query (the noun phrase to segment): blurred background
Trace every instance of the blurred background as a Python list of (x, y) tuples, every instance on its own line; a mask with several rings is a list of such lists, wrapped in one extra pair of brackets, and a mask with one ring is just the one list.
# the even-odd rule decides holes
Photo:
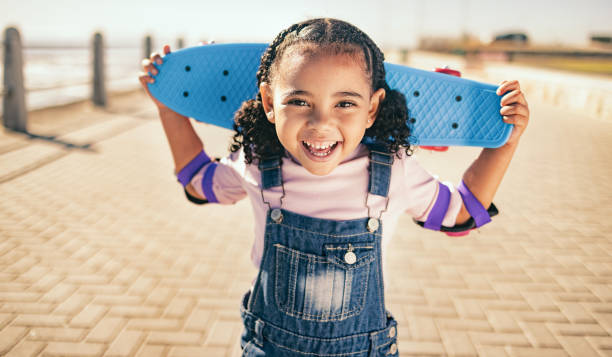
[[(275, 0), (259, 2), (232, 0), (219, 2), (207, 1), (126, 1), (112, 0), (101, 2), (69, 0), (58, 0), (53, 3), (53, 11), (44, 10), (47, 3), (42, 0), (14, 1), (0, 0), (0, 28), (15, 27), (20, 30), (25, 53), (25, 76), (29, 107), (33, 109), (87, 97), (87, 84), (90, 80), (90, 51), (93, 33), (103, 33), (106, 48), (107, 76), (110, 91), (138, 86), (134, 79), (143, 53), (145, 35), (153, 36), (152, 50), (160, 51), (163, 44), (190, 46), (213, 39), (219, 42), (269, 42), (284, 28), (293, 23), (312, 17), (336, 17), (353, 23), (370, 35), (387, 54), (388, 60), (407, 60), (407, 51), (425, 50), (470, 57), (472, 66), (479, 61), (513, 62), (590, 74), (612, 75), (612, 27), (610, 19), (612, 4), (609, 0), (570, 0), (562, 3), (550, 0), (537, 1), (523, 0), (496, 2), (483, 0), (431, 1), (380, 0), (375, 2), (359, 0), (341, 0), (329, 2), (324, 0), (290, 1)], [(395, 51), (404, 51), (404, 57), (392, 57)]]

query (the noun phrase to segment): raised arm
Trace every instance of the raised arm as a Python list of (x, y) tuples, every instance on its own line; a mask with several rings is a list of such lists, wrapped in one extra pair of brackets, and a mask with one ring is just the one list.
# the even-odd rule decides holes
[[(483, 149), (478, 157), (465, 172), (463, 176), (463, 182), (484, 208), (489, 207), (516, 150), (520, 139), (529, 121), (529, 108), (521, 89), (518, 81), (503, 81), (497, 89), (497, 95), (503, 95), (500, 112), (506, 123), (514, 124), (514, 128), (510, 137), (506, 144), (499, 148), (492, 149), (488, 148)], [(468, 221), (471, 216), (464, 203), (455, 222), (460, 225)]]
[[(148, 83), (154, 83), (158, 71), (152, 63), (160, 65), (163, 63), (163, 57), (157, 53), (153, 53), (149, 59), (144, 59), (142, 64), (143, 70), (139, 77), (140, 82), (146, 92), (157, 107), (162, 125), (165, 133), (172, 153), (175, 169), (175, 174), (179, 173), (195, 158), (202, 153), (203, 149), (202, 141), (196, 133), (188, 117), (176, 113), (153, 97), (150, 93), (148, 87)], [(199, 199), (205, 199), (205, 197), (198, 195), (190, 184), (186, 184), (185, 188), (189, 194)], [(165, 45), (163, 49), (165, 56), (170, 52), (170, 45)]]

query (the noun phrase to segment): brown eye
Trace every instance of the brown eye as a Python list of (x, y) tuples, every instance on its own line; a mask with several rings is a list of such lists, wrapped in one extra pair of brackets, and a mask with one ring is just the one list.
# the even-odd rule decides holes
[(349, 108), (355, 106), (356, 104), (352, 102), (345, 101), (341, 102), (337, 105), (343, 108)]
[(306, 106), (308, 105), (305, 101), (297, 99), (293, 99), (288, 102), (288, 104), (292, 105), (301, 106)]

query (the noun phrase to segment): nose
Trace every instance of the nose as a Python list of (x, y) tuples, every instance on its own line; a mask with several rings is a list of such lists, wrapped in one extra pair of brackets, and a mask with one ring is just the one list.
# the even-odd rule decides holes
[(332, 125), (333, 121), (333, 117), (330, 113), (322, 111), (323, 110), (313, 110), (309, 119), (309, 126), (316, 128), (323, 128)]

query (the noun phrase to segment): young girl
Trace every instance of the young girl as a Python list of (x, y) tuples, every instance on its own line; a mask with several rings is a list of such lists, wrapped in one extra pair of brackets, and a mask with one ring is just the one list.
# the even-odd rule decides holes
[[(188, 119), (172, 111), (154, 99), (173, 154), (177, 175), (189, 199), (198, 203), (212, 202), (231, 204), (248, 196), (254, 208), (255, 238), (251, 256), (259, 271), (252, 288), (244, 296), (241, 311), (245, 328), (241, 341), (244, 356), (398, 356), (396, 322), (385, 307), (382, 264), (385, 248), (394, 232), (398, 216), (406, 211), (426, 228), (451, 232), (467, 231), (488, 222), (496, 211), (492, 199), (508, 166), (529, 118), (527, 104), (517, 81), (504, 81), (496, 92), (503, 96), (500, 111), (505, 121), (516, 125), (506, 145), (496, 149), (484, 149), (464, 174), (462, 183), (455, 189), (442, 184), (422, 168), (411, 156), (405, 96), (386, 85), (382, 53), (368, 36), (350, 24), (334, 19), (312, 19), (291, 26), (277, 36), (262, 57), (257, 76), (260, 91), (256, 99), (245, 102), (235, 116), (235, 132), (230, 156), (217, 162), (208, 158)], [(162, 63), (162, 56), (155, 54), (143, 63), (144, 74), (139, 77), (145, 90), (158, 73), (151, 62)], [(171, 52), (167, 45), (163, 53)]]

